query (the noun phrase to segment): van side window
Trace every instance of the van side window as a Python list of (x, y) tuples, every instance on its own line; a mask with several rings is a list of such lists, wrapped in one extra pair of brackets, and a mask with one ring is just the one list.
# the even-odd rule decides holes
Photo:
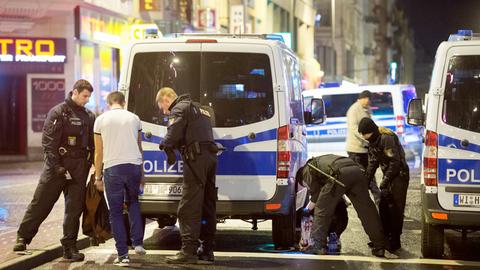
[(287, 80), (287, 89), (286, 89), (290, 105), (291, 115), (292, 120), (295, 119), (298, 124), (303, 124), (304, 121), (303, 116), (303, 109), (301, 91), (302, 93), (302, 87), (300, 71), (298, 62), (290, 55), (286, 55), (284, 58), (284, 67), (286, 72)]
[(233, 127), (242, 126), (263, 121), (272, 118), (274, 114), (274, 105), (273, 88), (270, 59), (268, 55), (257, 53), (204, 52), (202, 55), (201, 89), (200, 98), (201, 103), (212, 107), (215, 113), (217, 127)]
[(476, 55), (468, 55), (464, 56), (455, 56), (450, 59), (446, 78), (444, 100), (442, 120), (447, 124), (455, 127), (475, 132), (480, 132), (480, 56)]

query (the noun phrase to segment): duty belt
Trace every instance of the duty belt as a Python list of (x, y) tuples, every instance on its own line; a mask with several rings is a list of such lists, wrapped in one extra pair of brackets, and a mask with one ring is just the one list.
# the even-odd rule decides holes
[(59, 153), (61, 157), (76, 158), (74, 159), (83, 158), (88, 158), (90, 153), (91, 152), (86, 149), (69, 149), (64, 147), (60, 147), (58, 150)]

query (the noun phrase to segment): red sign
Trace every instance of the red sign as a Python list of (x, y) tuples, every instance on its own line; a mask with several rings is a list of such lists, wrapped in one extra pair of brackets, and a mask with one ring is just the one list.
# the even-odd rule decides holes
[(200, 9), (199, 12), (199, 19), (198, 24), (200, 28), (215, 28), (216, 26), (216, 14), (215, 9), (211, 9), (207, 8), (208, 9)]
[(8, 37), (0, 37), (0, 63), (10, 63), (14, 62), (21, 63), (19, 62), (54, 63), (66, 63), (66, 39), (54, 38), (22, 38), (18, 37), (14, 38)]
[(48, 113), (50, 109), (61, 102), (65, 99), (65, 79), (35, 78), (31, 78), (32, 104), (32, 128), (34, 132), (41, 132), (46, 118)]

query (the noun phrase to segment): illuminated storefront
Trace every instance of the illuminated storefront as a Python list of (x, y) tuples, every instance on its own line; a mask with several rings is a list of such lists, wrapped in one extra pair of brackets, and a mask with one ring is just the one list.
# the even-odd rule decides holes
[(128, 22), (126, 19), (98, 12), (80, 7), (75, 8), (75, 36), (79, 41), (77, 45), (79, 56), (78, 65), (76, 69), (76, 76), (90, 81), (96, 90), (87, 107), (97, 113), (101, 113), (107, 109), (106, 98), (109, 92), (117, 89), (120, 67), (120, 61), (121, 48), (125, 45), (126, 41), (124, 37), (129, 28)]
[(27, 155), (27, 134), (35, 132), (40, 133), (47, 114), (51, 107), (62, 101), (65, 96), (65, 79), (57, 76), (63, 76), (64, 71), (67, 60), (67, 49), (66, 39), (61, 38), (31, 37), (0, 37), (0, 155)]

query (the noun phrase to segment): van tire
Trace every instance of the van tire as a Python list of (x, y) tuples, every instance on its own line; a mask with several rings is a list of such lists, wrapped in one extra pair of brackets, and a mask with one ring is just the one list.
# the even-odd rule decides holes
[(421, 251), (424, 258), (442, 258), (444, 251), (444, 228), (440, 225), (433, 225), (426, 222), (425, 217), (422, 217), (422, 235), (421, 233), (422, 240), (422, 244)]
[(275, 249), (287, 249), (295, 246), (296, 238), (296, 212), (293, 204), (288, 215), (275, 217), (272, 220), (272, 238), (274, 243)]

